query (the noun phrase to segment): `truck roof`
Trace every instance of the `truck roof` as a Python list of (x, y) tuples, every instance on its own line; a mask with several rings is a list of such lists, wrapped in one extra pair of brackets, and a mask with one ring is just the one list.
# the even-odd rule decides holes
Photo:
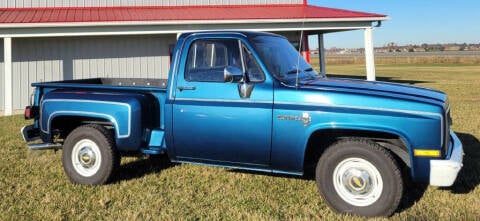
[(219, 30), (217, 31), (209, 31), (191, 32), (187, 32), (182, 34), (182, 37), (186, 37), (191, 35), (202, 34), (225, 34), (242, 35), (248, 38), (251, 38), (259, 36), (270, 36), (286, 38), (280, 35), (267, 32), (252, 31), (232, 30)]

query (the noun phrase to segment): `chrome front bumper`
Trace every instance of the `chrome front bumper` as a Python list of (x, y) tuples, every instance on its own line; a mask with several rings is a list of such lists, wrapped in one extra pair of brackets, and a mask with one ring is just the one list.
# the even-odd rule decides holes
[(449, 159), (441, 160), (430, 160), (430, 179), (429, 183), (433, 186), (440, 186), (444, 187), (453, 185), (453, 184), (456, 179), (459, 172), (463, 165), (462, 163), (463, 159), (463, 147), (461, 142), (454, 132), (450, 131), (451, 140), (453, 148)]

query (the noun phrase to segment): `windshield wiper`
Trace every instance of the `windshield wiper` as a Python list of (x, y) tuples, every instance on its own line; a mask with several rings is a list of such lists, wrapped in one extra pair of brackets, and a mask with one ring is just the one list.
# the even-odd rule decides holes
[(292, 74), (296, 74), (297, 72), (301, 72), (297, 69), (293, 69), (291, 70), (286, 73), (287, 75)]
[(313, 71), (313, 68), (309, 67), (310, 68), (303, 69), (305, 70), (293, 69), (287, 72), (287, 75), (292, 74), (296, 74), (298, 71), (298, 73), (301, 72), (308, 72)]

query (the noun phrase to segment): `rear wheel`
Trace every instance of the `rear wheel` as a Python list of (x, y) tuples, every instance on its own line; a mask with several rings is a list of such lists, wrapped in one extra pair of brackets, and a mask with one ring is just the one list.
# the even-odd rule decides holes
[(99, 125), (91, 124), (87, 125), (81, 126), (73, 130), (67, 137), (64, 142), (62, 156), (63, 166), (66, 174), (73, 183), (89, 185), (97, 185), (104, 184), (109, 181), (120, 162), (120, 156), (114, 145), (113, 134), (105, 128)]
[(402, 197), (404, 186), (400, 170), (395, 160), (390, 153), (376, 143), (367, 140), (357, 139), (348, 139), (336, 143), (331, 146), (324, 152), (317, 165), (316, 172), (316, 180), (320, 193), (328, 205), (337, 212), (354, 214), (365, 216), (390, 216), (397, 208)]

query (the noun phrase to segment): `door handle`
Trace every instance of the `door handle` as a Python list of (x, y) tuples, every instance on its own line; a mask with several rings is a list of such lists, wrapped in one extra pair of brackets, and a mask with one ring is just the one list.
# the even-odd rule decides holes
[(179, 86), (177, 87), (180, 91), (180, 92), (184, 90), (194, 90), (197, 88), (194, 86)]

